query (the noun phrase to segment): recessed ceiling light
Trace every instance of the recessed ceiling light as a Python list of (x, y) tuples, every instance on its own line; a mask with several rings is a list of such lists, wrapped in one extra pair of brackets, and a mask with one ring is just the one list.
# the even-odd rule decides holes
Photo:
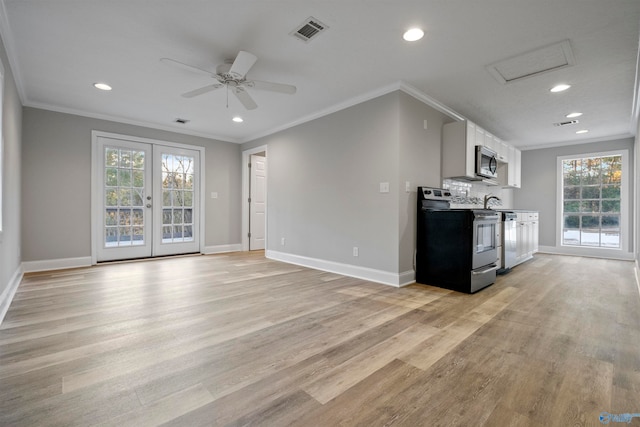
[(232, 118), (233, 121), (237, 123), (242, 123), (244, 121), (243, 118), (239, 117), (240, 116), (236, 116)]
[(414, 28), (407, 30), (403, 35), (403, 39), (407, 41), (416, 41), (421, 39), (424, 35), (424, 31), (418, 28)]
[(564, 91), (570, 88), (571, 86), (567, 84), (559, 84), (550, 89), (550, 91), (555, 93)]
[(575, 118), (580, 116), (584, 113), (578, 112), (574, 112), (572, 113), (568, 114), (567, 113), (566, 118)]
[(576, 130), (576, 134), (584, 134), (590, 132), (586, 129), (581, 130), (577, 131)]
[(101, 90), (108, 91), (112, 90), (112, 87), (105, 83), (94, 83), (94, 87)]

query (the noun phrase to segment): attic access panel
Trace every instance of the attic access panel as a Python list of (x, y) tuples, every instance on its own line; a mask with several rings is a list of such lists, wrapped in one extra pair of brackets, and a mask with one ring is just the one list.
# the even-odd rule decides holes
[(504, 84), (510, 83), (552, 71), (558, 70), (575, 64), (575, 60), (569, 40), (564, 41), (533, 50), (486, 66), (487, 70), (499, 83)]

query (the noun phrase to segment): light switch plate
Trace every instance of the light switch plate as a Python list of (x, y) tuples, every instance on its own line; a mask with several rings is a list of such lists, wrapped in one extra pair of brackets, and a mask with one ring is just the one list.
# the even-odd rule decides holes
[(387, 182), (381, 182), (380, 185), (380, 193), (389, 193), (389, 183)]
[(410, 181), (406, 181), (405, 184), (405, 192), (410, 193), (411, 191), (411, 185)]
[(216, 192), (211, 192), (211, 198), (213, 199), (217, 199), (218, 197), (218, 193)]

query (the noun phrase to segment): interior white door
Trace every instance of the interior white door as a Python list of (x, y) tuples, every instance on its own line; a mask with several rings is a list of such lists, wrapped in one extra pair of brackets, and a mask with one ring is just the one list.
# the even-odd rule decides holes
[(267, 167), (266, 157), (257, 155), (251, 155), (250, 182), (250, 207), (249, 240), (249, 250), (256, 250), (265, 249), (266, 213), (266, 189)]
[(155, 206), (153, 210), (154, 229), (153, 238), (153, 255), (157, 256), (177, 254), (194, 253), (199, 251), (199, 193), (199, 174), (200, 160), (198, 151), (164, 146), (154, 146), (154, 170), (153, 177)]
[(200, 202), (200, 164), (199, 151), (101, 136), (96, 139), (99, 170), (96, 176), (96, 200), (99, 219), (95, 222), (96, 262), (200, 252), (200, 220), (199, 216)]
[(152, 145), (148, 144), (111, 138), (99, 137), (97, 141), (98, 161), (100, 172), (97, 176), (97, 199), (100, 206), (99, 220), (95, 224), (98, 241), (95, 258), (100, 261), (148, 257), (152, 255), (152, 235), (151, 231), (152, 217), (151, 205), (152, 157)]

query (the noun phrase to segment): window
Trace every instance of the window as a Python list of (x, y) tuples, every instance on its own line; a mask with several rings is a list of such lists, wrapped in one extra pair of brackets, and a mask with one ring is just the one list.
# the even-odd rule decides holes
[(562, 157), (559, 161), (562, 188), (561, 193), (561, 246), (591, 247), (596, 248), (623, 249), (624, 226), (626, 222), (625, 201), (626, 175), (626, 152), (610, 152), (604, 153)]

